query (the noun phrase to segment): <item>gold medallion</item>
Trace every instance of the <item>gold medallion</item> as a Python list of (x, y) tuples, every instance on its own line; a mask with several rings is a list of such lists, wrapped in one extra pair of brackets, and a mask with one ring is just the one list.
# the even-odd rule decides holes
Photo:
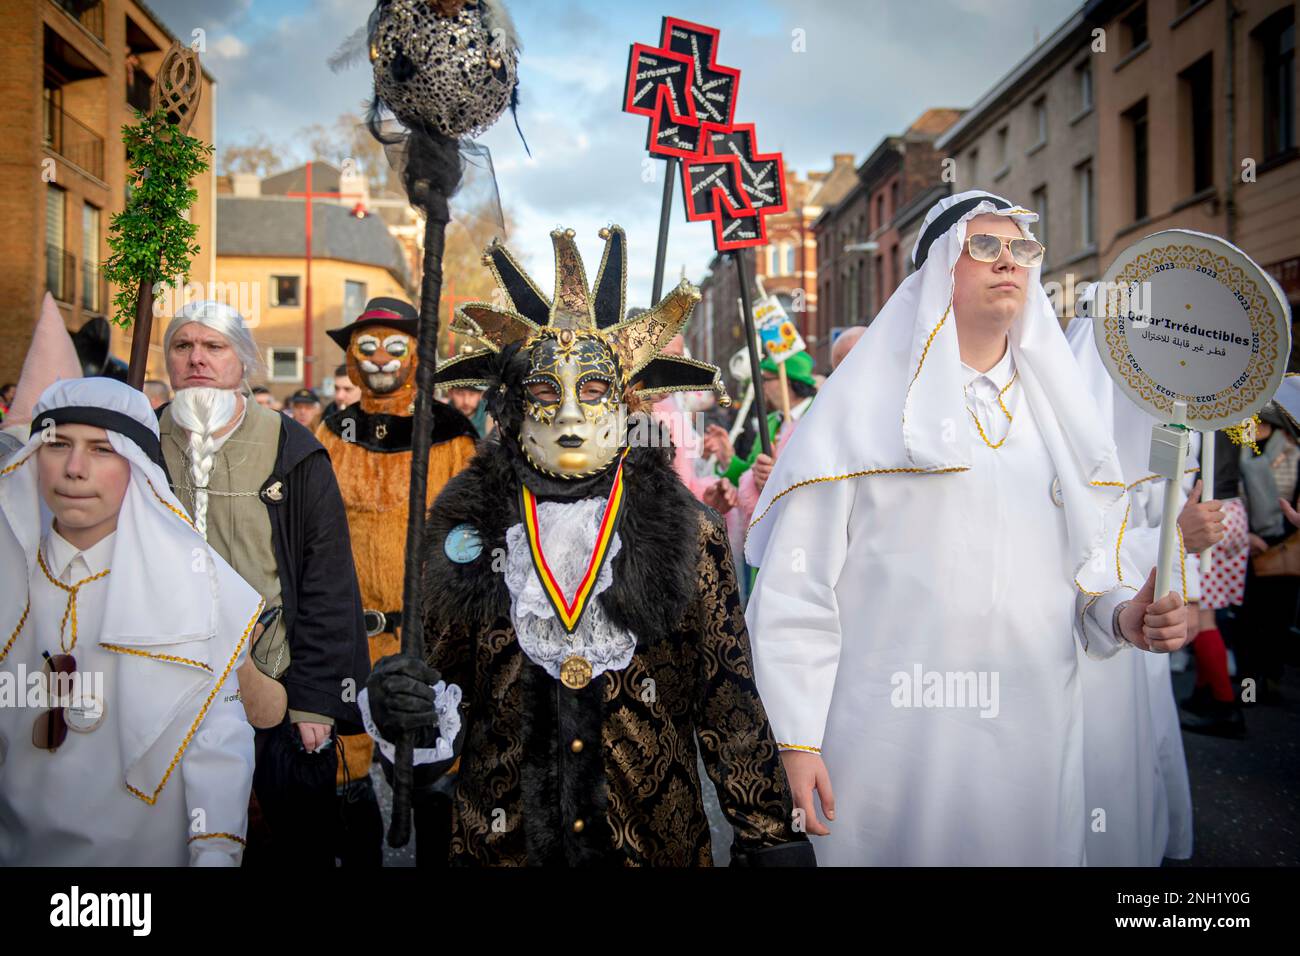
[(572, 655), (564, 660), (560, 667), (560, 679), (565, 686), (573, 690), (578, 690), (588, 685), (592, 678), (592, 667), (589, 661), (579, 655)]

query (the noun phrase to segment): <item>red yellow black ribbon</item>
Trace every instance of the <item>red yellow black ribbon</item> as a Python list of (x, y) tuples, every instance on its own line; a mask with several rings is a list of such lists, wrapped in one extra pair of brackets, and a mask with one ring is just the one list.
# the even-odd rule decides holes
[(568, 634), (574, 632), (592, 594), (621, 515), (624, 495), (623, 462), (620, 458), (602, 517), (601, 523), (586, 571), (571, 600), (567, 599), (547, 562), (541, 544), (535, 497), (526, 485), (521, 485), (523, 521), (534, 566), (539, 579), (558, 617)]

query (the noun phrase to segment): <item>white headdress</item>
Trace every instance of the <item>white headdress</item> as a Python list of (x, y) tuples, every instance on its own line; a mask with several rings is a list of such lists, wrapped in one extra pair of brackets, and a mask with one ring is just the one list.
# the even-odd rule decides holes
[(119, 677), (124, 686), (157, 687), (158, 693), (127, 694), (117, 707), (128, 788), (151, 804), (177, 764), (217, 690), (245, 651), (262, 604), (259, 595), (199, 536), (169, 486), (161, 467), (158, 423), (147, 399), (141, 392), (105, 377), (58, 381), (42, 393), (33, 410), (31, 438), (0, 472), (0, 604), (0, 666), (16, 642), (22, 640), (37, 552), (52, 520), (39, 495), (36, 456), (47, 430), (62, 423), (83, 423), (105, 428), (113, 449), (130, 463), (131, 473), (114, 538), (99, 645), (121, 654)]
[[(761, 564), (774, 519), (786, 496), (813, 482), (894, 475), (923, 482), (927, 475), (969, 470), (972, 461), (963, 392), (964, 380), (953, 315), (954, 269), (964, 247), (966, 221), (990, 213), (1010, 217), (1028, 237), (1038, 214), (988, 193), (973, 190), (942, 199), (927, 214), (912, 258), (919, 268), (900, 285), (837, 370), (828, 379), (779, 458), (757, 504), (744, 549), (750, 564)], [(1009, 343), (1026, 399), (1059, 474), (1077, 583), (1089, 590), (1106, 590), (1114, 584), (1113, 562), (1094, 560), (1104, 550), (1106, 514), (1123, 495), (1124, 485), (1108, 428), (1100, 422), (1035, 267), (1029, 271), (1026, 307), (1010, 328)]]

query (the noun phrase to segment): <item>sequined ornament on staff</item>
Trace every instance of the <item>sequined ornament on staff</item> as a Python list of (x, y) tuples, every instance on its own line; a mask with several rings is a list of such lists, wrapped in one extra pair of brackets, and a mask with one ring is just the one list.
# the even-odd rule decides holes
[(432, 3), (427, 0), (395, 0), (380, 6), (371, 36), (369, 54), (374, 70), (375, 92), (405, 126), (412, 128), (427, 127), (449, 137), (476, 137), (489, 128), (510, 104), (517, 81), (518, 56), (512, 26), (501, 4), (477, 0)]

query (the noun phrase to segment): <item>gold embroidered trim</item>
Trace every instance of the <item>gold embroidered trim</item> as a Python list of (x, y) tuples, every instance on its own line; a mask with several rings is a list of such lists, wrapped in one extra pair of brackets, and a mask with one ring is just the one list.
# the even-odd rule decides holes
[(945, 474), (966, 471), (970, 469), (966, 466), (952, 466), (938, 469), (906, 468), (897, 468), (875, 469), (856, 472), (838, 476), (831, 476), (814, 478), (799, 482), (785, 489), (776, 495), (762, 513), (750, 523), (746, 533), (754, 528), (778, 500), (793, 490), (810, 484), (886, 474)]
[(179, 763), (191, 740), (205, 716), (210, 705), (232, 670), (237, 659), (254, 627), (263, 609), (265, 601), (259, 600), (258, 604), (220, 678), (216, 680), (209, 694), (153, 794), (147, 795), (130, 784), (125, 782), (127, 790), (150, 806), (154, 805), (175, 767)]
[(5, 476), (23, 466), (37, 451), (34, 450), (21, 460), (12, 465), (9, 466), (0, 471), (0, 477)]
[(1003, 446), (1009, 436), (1009, 431), (1001, 440), (996, 443), (990, 442), (977, 416), (974, 411), (968, 408), (968, 412), (976, 425), (979, 435), (984, 444), (991, 449), (996, 450)]
[(999, 392), (997, 396), (998, 403), (1009, 424), (1007, 434), (996, 444), (990, 442), (976, 413), (967, 406), (968, 412), (976, 424), (978, 432), (983, 442), (990, 448), (996, 450), (1004, 445), (1009, 436), (1009, 430), (1013, 421), (1013, 416), (1007, 409), (1003, 401), (1003, 396), (1014, 384), (1018, 377), (1018, 369), (1010, 381)]
[[(39, 546), (37, 552), (37, 563), (49, 583), (69, 594), (63, 617), (61, 621), (59, 635), (62, 652), (69, 655), (76, 646), (77, 638), (77, 621), (76, 602), (79, 591), (82, 586), (100, 579), (108, 575), (112, 569), (106, 569), (69, 586), (55, 579), (45, 563)], [(64, 646), (63, 630), (68, 623), (71, 617), (71, 646)]]
[(781, 742), (777, 742), (778, 749), (781, 749), (808, 752), (819, 754), (822, 752), (820, 748), (810, 746), (785, 743)]
[[(1127, 490), (1131, 490), (1144, 483), (1156, 480), (1160, 480), (1166, 477), (1158, 474), (1153, 474), (1144, 477), (1127, 486)], [(1192, 474), (1201, 470), (1198, 467), (1184, 469), (1184, 474)]]
[(921, 372), (923, 365), (933, 341), (945, 323), (948, 316), (951, 312), (952, 306), (952, 296), (950, 292), (950, 301), (942, 317), (929, 334), (918, 363), (918, 367), (909, 383), (908, 389), (905, 395), (904, 408), (906, 407), (907, 399), (910, 395), (911, 388)]
[(187, 842), (190, 843), (201, 840), (218, 839), (226, 839), (237, 843), (242, 846), (247, 846), (245, 839), (231, 833), (221, 832), (198, 834), (191, 836)]
[(158, 502), (186, 523), (189, 527), (197, 532), (195, 527), (191, 518), (182, 511), (169, 503), (160, 495), (150, 480), (146, 478), (148, 486)]
[(24, 626), (30, 611), (30, 590), (25, 608), (15, 629), (6, 643), (4, 647), (0, 652), (0, 662), (4, 661)]
[(212, 669), (210, 665), (198, 661), (171, 655), (151, 653), (142, 650), (101, 642), (99, 646), (111, 652), (139, 656), (155, 660), (165, 661), (191, 665), (212, 673)]
[(997, 394), (997, 405), (1002, 409), (1002, 414), (1006, 415), (1006, 433), (997, 445), (988, 440), (988, 436), (984, 432), (984, 426), (978, 415), (968, 405), (966, 411), (970, 412), (971, 418), (975, 420), (975, 428), (979, 428), (979, 438), (987, 445), (996, 451), (1006, 444), (1006, 440), (1011, 437), (1011, 425), (1016, 420), (1011, 417), (1011, 413), (1006, 408), (1006, 403), (1002, 402), (1002, 398), (1021, 375), (1021, 371), (1017, 370), (1009, 382), (1000, 389)]
[(1121, 561), (1120, 557), (1122, 546), (1122, 541), (1128, 520), (1130, 516), (1131, 502), (1126, 505), (1125, 514), (1118, 534), (1115, 555), (1117, 575), (1117, 580), (1119, 584), (1123, 585), (1123, 579)]

